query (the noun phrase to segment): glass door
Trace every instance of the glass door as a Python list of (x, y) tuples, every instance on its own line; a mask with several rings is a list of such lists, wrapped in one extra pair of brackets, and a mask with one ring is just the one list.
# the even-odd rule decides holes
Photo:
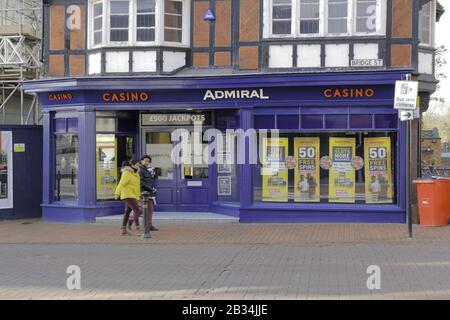
[(194, 148), (191, 140), (189, 143), (191, 152), (184, 158), (182, 164), (174, 164), (171, 157), (172, 149), (174, 145), (171, 140), (171, 132), (163, 129), (144, 129), (143, 133), (144, 141), (143, 153), (148, 155), (153, 159), (151, 164), (154, 168), (157, 176), (157, 211), (207, 211), (209, 208), (209, 183), (208, 179), (209, 173), (207, 161), (204, 161), (203, 156), (207, 144), (203, 144)]
[(168, 131), (153, 131), (145, 130), (143, 135), (144, 139), (144, 154), (148, 155), (153, 159), (151, 164), (155, 169), (157, 179), (156, 184), (157, 190), (157, 210), (162, 211), (177, 211), (177, 175), (174, 174), (176, 169), (171, 159), (171, 153), (173, 145), (171, 141), (171, 133)]

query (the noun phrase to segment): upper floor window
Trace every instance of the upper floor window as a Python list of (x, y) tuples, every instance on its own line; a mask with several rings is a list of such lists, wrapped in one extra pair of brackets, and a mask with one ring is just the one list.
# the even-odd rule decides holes
[(129, 46), (152, 45), (189, 46), (189, 28), (190, 0), (91, 0), (89, 4), (89, 47), (93, 48), (107, 46)]
[(265, 0), (264, 27), (264, 33), (265, 37), (295, 37), (328, 36), (345, 36), (384, 35), (386, 28), (386, 0)]
[(419, 23), (419, 44), (427, 46), (434, 46), (434, 33), (435, 11), (436, 11), (435, 6), (435, 1), (431, 0), (420, 0)]

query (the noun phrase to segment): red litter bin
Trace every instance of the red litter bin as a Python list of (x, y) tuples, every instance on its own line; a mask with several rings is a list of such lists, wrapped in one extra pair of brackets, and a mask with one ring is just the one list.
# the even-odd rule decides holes
[(447, 226), (450, 215), (450, 179), (428, 179), (426, 180), (414, 180), (413, 183), (417, 185), (418, 202), (420, 222), (420, 225), (427, 226)]

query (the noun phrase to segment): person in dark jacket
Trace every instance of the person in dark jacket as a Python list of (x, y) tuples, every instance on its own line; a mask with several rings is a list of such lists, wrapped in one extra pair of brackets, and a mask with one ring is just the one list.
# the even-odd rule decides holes
[(157, 176), (156, 175), (155, 170), (151, 165), (152, 160), (150, 156), (144, 155), (141, 159), (141, 166), (139, 171), (141, 180), (141, 192), (145, 191), (149, 192), (150, 196), (150, 200), (148, 204), (148, 219), (150, 227), (150, 231), (155, 231), (159, 230), (152, 224), (152, 219), (154, 207), (156, 203), (155, 198), (156, 200), (156, 180)]

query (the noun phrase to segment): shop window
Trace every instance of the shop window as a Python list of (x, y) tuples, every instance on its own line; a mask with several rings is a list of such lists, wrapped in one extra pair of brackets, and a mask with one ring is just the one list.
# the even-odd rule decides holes
[(394, 114), (377, 114), (379, 115), (375, 115), (375, 127), (378, 129), (393, 129), (397, 128), (398, 124), (398, 120), (396, 115)]
[(302, 115), (301, 118), (301, 127), (304, 129), (323, 129), (323, 124), (324, 126), (323, 119), (323, 115)]
[(272, 115), (255, 115), (254, 118), (254, 125), (255, 129), (274, 129), (275, 127), (275, 117)]
[(331, 133), (319, 132), (315, 133), (283, 132), (276, 138), (264, 138), (259, 144), (260, 148), (259, 152), (260, 160), (258, 164), (253, 166), (254, 202), (303, 203), (337, 203), (380, 204), (395, 204), (397, 191), (396, 178), (396, 144), (397, 135), (393, 132), (383, 132)]
[(297, 115), (278, 115), (277, 118), (277, 129), (298, 129), (299, 127), (299, 116)]
[[(78, 198), (78, 134), (59, 133), (55, 133), (54, 139), (55, 155), (55, 168), (54, 175), (55, 179), (54, 184), (54, 201), (71, 202), (76, 202)], [(62, 120), (61, 118), (56, 120)]]
[(354, 128), (361, 129), (366, 128), (371, 129), (373, 126), (372, 120), (373, 121), (372, 115), (350, 115), (350, 128)]
[(328, 129), (346, 129), (348, 124), (348, 116), (346, 115), (326, 115), (326, 121), (325, 121), (327, 130)]

